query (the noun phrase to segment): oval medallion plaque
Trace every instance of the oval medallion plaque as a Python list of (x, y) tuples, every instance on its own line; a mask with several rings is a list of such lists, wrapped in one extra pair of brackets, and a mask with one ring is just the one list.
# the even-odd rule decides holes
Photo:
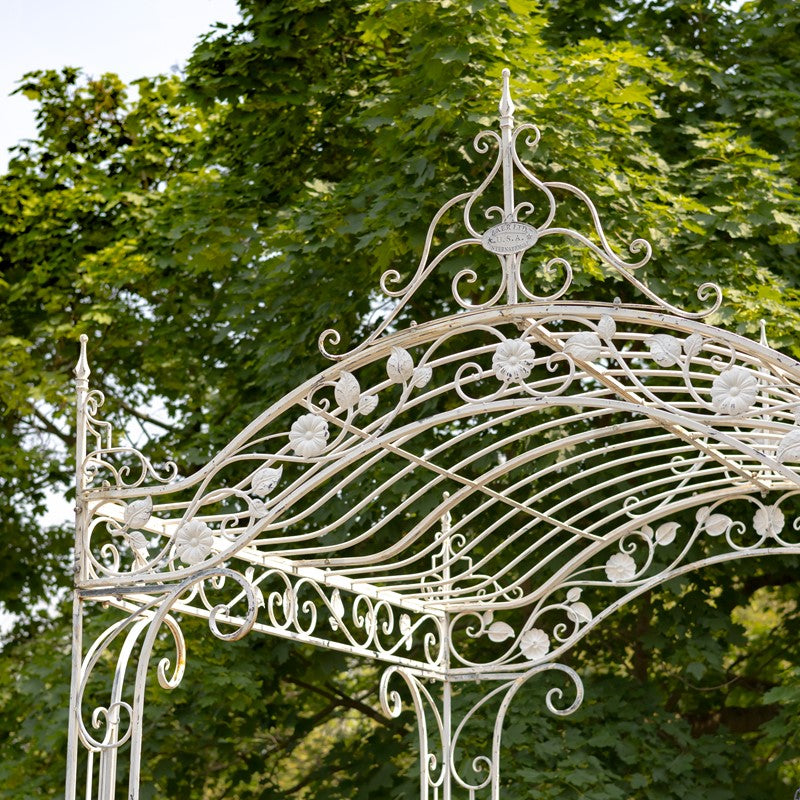
[(496, 254), (513, 254), (520, 253), (531, 247), (538, 241), (539, 233), (537, 229), (525, 223), (517, 222), (505, 222), (489, 228), (483, 235), (482, 244), (485, 249)]

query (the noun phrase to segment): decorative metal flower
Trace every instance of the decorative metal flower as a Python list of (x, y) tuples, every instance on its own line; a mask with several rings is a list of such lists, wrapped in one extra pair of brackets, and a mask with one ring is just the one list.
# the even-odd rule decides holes
[(519, 339), (506, 339), (498, 345), (493, 356), (492, 365), (498, 379), (505, 382), (514, 382), (522, 380), (528, 377), (532, 369), (535, 355), (531, 346), (527, 341)]
[(189, 566), (199, 563), (205, 559), (211, 551), (214, 539), (212, 531), (206, 523), (201, 520), (191, 520), (179, 528), (175, 540), (175, 555)]
[(777, 459), (780, 463), (795, 462), (800, 461), (800, 429), (794, 429), (783, 437), (777, 448), (776, 455)]
[(534, 661), (542, 658), (549, 652), (550, 646), (550, 639), (546, 632), (538, 628), (533, 628), (524, 632), (520, 638), (520, 649), (524, 656)]
[(724, 371), (714, 379), (711, 390), (712, 403), (714, 408), (720, 413), (736, 416), (743, 414), (751, 408), (755, 401), (758, 391), (758, 383), (755, 377), (746, 369), (739, 367), (734, 367)]
[(320, 455), (325, 449), (329, 435), (327, 421), (313, 414), (306, 414), (297, 419), (292, 425), (289, 435), (290, 444), (296, 454), (303, 458), (309, 458)]
[(784, 528), (785, 523), (785, 519), (784, 515), (780, 509), (774, 505), (759, 508), (754, 515), (753, 524), (755, 530), (760, 536), (769, 537), (778, 536)]
[(637, 568), (634, 560), (630, 555), (623, 553), (616, 553), (610, 557), (606, 564), (605, 569), (606, 575), (609, 580), (613, 582), (618, 582), (630, 580), (636, 574)]

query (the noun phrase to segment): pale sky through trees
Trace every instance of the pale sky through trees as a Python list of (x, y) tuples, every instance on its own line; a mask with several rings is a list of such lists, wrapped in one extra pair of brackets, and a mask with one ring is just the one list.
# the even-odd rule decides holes
[(8, 148), (35, 134), (33, 103), (21, 96), (8, 97), (24, 73), (32, 70), (75, 66), (92, 75), (113, 71), (127, 81), (150, 75), (165, 73), (186, 62), (197, 39), (217, 21), (229, 23), (240, 19), (236, 0), (65, 0), (3, 0), (0, 4), (0, 170), (5, 170), (8, 162)]
[[(114, 71), (127, 81), (168, 71), (185, 64), (198, 37), (209, 30), (216, 21), (230, 23), (240, 19), (235, 0), (112, 0), (3, 0), (0, 4), (0, 149), (0, 172), (6, 169), (9, 156), (8, 149), (21, 140), (35, 135), (34, 104), (24, 96), (9, 96), (24, 73), (32, 70), (76, 66), (93, 75)], [(43, 522), (49, 524), (60, 522), (71, 514), (71, 505), (61, 497), (52, 497)]]
[[(24, 73), (34, 70), (75, 66), (92, 75), (115, 71), (127, 82), (145, 76), (168, 72), (185, 64), (198, 37), (209, 30), (215, 22), (232, 23), (240, 18), (235, 0), (105, 0), (2, 0), (0, 7), (0, 172), (6, 169), (9, 157), (8, 149), (20, 141), (35, 135), (34, 104), (24, 96), (9, 96)], [(59, 496), (53, 496), (42, 524), (58, 524), (71, 514), (71, 504)], [(2, 613), (0, 617), (0, 631), (7, 629), (12, 618)]]

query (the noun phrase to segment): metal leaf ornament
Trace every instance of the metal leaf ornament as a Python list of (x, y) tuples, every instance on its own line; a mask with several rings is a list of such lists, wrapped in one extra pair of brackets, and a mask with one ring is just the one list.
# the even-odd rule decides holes
[(282, 476), (282, 467), (275, 468), (267, 466), (263, 466), (254, 473), (251, 480), (251, 489), (252, 493), (260, 497), (264, 497), (270, 494), (276, 487)]
[(616, 332), (616, 324), (613, 318), (608, 315), (603, 315), (600, 319), (597, 326), (597, 331), (600, 336), (605, 339), (609, 339), (613, 338)]
[(652, 359), (660, 366), (670, 366), (678, 362), (680, 358), (682, 350), (682, 344), (676, 337), (666, 334), (657, 334), (648, 339), (646, 344), (651, 354)]
[(406, 382), (413, 377), (414, 367), (413, 359), (405, 348), (393, 347), (386, 366), (387, 373), (391, 381), (398, 384)]
[(133, 529), (137, 529), (145, 526), (152, 516), (153, 502), (150, 496), (143, 499), (134, 501), (127, 506), (124, 513), (123, 521), (126, 528)]
[(377, 407), (378, 401), (377, 395), (369, 395), (365, 394), (360, 397), (358, 405), (358, 410), (360, 414), (365, 415), (369, 414)]
[(355, 406), (359, 403), (361, 392), (360, 384), (355, 376), (351, 372), (344, 371), (337, 382), (334, 391), (335, 401), (343, 408), (349, 409)]
[(655, 534), (655, 540), (658, 545), (667, 545), (673, 542), (676, 537), (677, 531), (680, 527), (678, 523), (671, 522), (663, 524), (656, 529)]
[(692, 358), (696, 356), (701, 350), (703, 343), (702, 335), (696, 334), (692, 334), (684, 340), (683, 349), (687, 357)]
[(487, 630), (487, 637), (493, 642), (501, 642), (514, 636), (513, 628), (509, 624), (499, 621), (492, 623)]
[(413, 369), (412, 376), (412, 384), (418, 388), (422, 388), (428, 384), (432, 376), (432, 368), (425, 366), (420, 366)]
[(567, 340), (564, 346), (564, 351), (568, 354), (581, 361), (587, 362), (591, 362), (597, 359), (600, 355), (602, 351), (602, 344), (598, 335), (590, 331), (583, 331), (571, 335)]
[(710, 513), (709, 507), (701, 507), (696, 514), (696, 521), (705, 528), (706, 533), (713, 537), (719, 536), (723, 534), (731, 528), (733, 521), (729, 516), (719, 513), (714, 514)]

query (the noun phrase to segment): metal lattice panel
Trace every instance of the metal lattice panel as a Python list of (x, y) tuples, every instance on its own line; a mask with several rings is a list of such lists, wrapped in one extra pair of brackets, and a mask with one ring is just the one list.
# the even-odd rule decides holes
[[(385, 713), (400, 713), (400, 697), (389, 684), (400, 676), (419, 713), (423, 797), (448, 797), (461, 786), (471, 796), (499, 797), (499, 750), (503, 719), (511, 699), (528, 677), (548, 670), (564, 673), (574, 684), (575, 700), (560, 706), (552, 690), (545, 701), (556, 714), (572, 711), (583, 697), (579, 677), (557, 659), (619, 606), (663, 581), (713, 562), (800, 550), (797, 463), (800, 459), (800, 364), (767, 347), (700, 322), (722, 302), (719, 287), (705, 283), (697, 292), (706, 309), (686, 312), (657, 298), (633, 273), (649, 261), (652, 248), (641, 239), (629, 246), (641, 259), (628, 263), (610, 246), (590, 197), (571, 185), (536, 179), (516, 151), (522, 134), (533, 147), (540, 135), (533, 125), (515, 126), (506, 73), (499, 132), (485, 131), (474, 139), (478, 153), (497, 151), (481, 186), (448, 202), (432, 221), (420, 266), (405, 288), (393, 270), (380, 283), (397, 304), (362, 343), (341, 356), (330, 352), (341, 340), (335, 330), (322, 333), (319, 348), (336, 363), (266, 411), (194, 476), (179, 476), (174, 465), (155, 466), (138, 450), (117, 445), (102, 413), (103, 396), (90, 389), (85, 337), (78, 369), (78, 491), (76, 625), (68, 798), (75, 797), (77, 746), (87, 749), (99, 799), (112, 798), (119, 748), (131, 741), (130, 798), (137, 798), (144, 690), (153, 643), (162, 626), (173, 636), (178, 655), (172, 675), (162, 661), (156, 675), (166, 688), (180, 683), (185, 657), (179, 615), (204, 616), (219, 639), (236, 639), (254, 630), (359, 655), (388, 664), (380, 690)], [(477, 268), (461, 270), (451, 282), (459, 313), (395, 331), (406, 303), (447, 256), (465, 248), (475, 253), (476, 263), (494, 263), (496, 279), (473, 304), (464, 296), (480, 284)], [(573, 272), (569, 261), (547, 249), (560, 242), (585, 247), (644, 294), (650, 306), (570, 299)], [(491, 748), (470, 780), (459, 774), (452, 757), (461, 729), (485, 702), (500, 700)], [(86, 601), (101, 601), (121, 608), (121, 619), (84, 652), (79, 619)], [(118, 654), (108, 702), (93, 712), (91, 731), (82, 709), (84, 694), (109, 650)], [(449, 718), (451, 686), (466, 679), (495, 681), (485, 698), (457, 724)], [(585, 204), (592, 235), (557, 225), (558, 196), (565, 194)], [(437, 224), (459, 207), (466, 235), (449, 243), (440, 241)], [(520, 182), (544, 196), (544, 217), (535, 225), (525, 221), (535, 207), (515, 194)], [(474, 220), (498, 181), (498, 204), (484, 209), (485, 228)], [(124, 683), (133, 652), (139, 661), (132, 691)], [(429, 677), (442, 682), (441, 698), (422, 682)], [(545, 263), (533, 262), (537, 248), (544, 248)]]

